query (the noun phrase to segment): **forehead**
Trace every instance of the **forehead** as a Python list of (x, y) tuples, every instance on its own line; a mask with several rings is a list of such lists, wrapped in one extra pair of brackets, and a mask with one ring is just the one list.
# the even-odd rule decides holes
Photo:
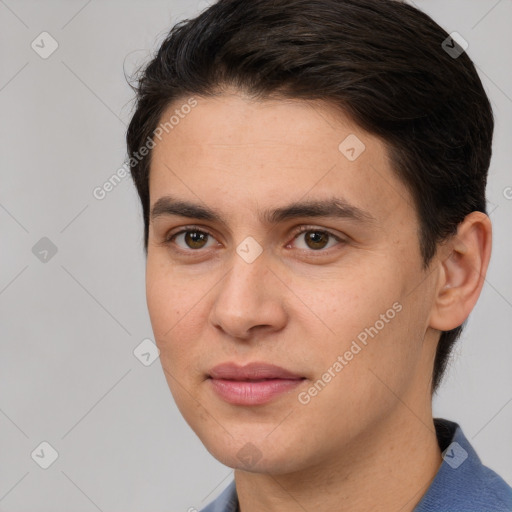
[(408, 210), (412, 202), (404, 185), (399, 181), (391, 167), (385, 145), (380, 139), (366, 132), (341, 112), (322, 102), (280, 99), (258, 101), (247, 98), (236, 92), (212, 98), (193, 97), (197, 104), (191, 109), (182, 107), (190, 102), (188, 97), (176, 101), (165, 110), (159, 125), (164, 128), (152, 152), (150, 179), (150, 203), (154, 204), (159, 198), (167, 194), (219, 208), (225, 207), (228, 216), (230, 209), (262, 209), (266, 206), (284, 204), (301, 199), (318, 199), (335, 196), (340, 197), (377, 218), (386, 218), (393, 209)]

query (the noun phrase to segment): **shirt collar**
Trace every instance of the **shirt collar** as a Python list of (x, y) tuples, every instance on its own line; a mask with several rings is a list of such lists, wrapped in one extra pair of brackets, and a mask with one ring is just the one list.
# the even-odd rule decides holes
[(495, 472), (483, 465), (480, 459), (458, 424), (444, 419), (434, 419), (434, 423), (440, 448), (442, 452), (443, 461), (433, 481), (413, 512), (432, 512), (438, 510), (450, 510), (450, 512), (480, 511), (493, 512), (512, 512), (512, 488), (499, 476)]

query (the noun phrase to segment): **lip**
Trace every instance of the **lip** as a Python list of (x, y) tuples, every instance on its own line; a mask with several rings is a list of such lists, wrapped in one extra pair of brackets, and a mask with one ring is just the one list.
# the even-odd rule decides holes
[(304, 377), (278, 366), (261, 362), (254, 362), (241, 366), (231, 362), (216, 365), (209, 371), (209, 377), (216, 379), (221, 379), (242, 381), (247, 380), (272, 379), (300, 379)]
[(292, 390), (302, 383), (305, 378), (281, 367), (263, 362), (255, 362), (242, 366), (230, 362), (217, 365), (209, 371), (208, 379), (215, 393), (226, 402), (237, 405), (259, 405), (267, 403), (278, 396)]

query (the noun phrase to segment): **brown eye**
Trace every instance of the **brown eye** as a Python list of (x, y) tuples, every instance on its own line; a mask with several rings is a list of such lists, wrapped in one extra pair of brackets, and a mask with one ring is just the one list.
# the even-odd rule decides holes
[(312, 249), (323, 249), (327, 244), (330, 236), (328, 233), (315, 231), (309, 231), (305, 233), (305, 241), (308, 246)]
[(306, 227), (301, 229), (295, 236), (295, 241), (305, 240), (302, 244), (296, 242), (296, 247), (303, 250), (318, 251), (322, 252), (323, 249), (328, 249), (337, 243), (342, 243), (343, 241), (341, 238), (328, 231)]
[(203, 232), (195, 231), (186, 231), (185, 234), (184, 240), (188, 247), (195, 249), (199, 249), (204, 246), (208, 238), (208, 234)]
[(211, 237), (213, 242), (214, 240), (209, 233), (196, 229), (186, 229), (172, 235), (166, 240), (166, 244), (169, 245), (173, 244), (177, 245), (179, 249), (186, 251), (187, 250), (198, 250), (206, 247)]

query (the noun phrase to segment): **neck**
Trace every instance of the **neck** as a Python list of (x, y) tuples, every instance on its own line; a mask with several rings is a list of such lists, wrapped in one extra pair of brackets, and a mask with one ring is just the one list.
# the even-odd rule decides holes
[(235, 469), (235, 479), (241, 512), (254, 512), (263, 510), (270, 512), (285, 510), (291, 512), (308, 510), (361, 512), (369, 510), (411, 512), (429, 487), (439, 468), (442, 460), (433, 422), (430, 403), (425, 414), (418, 416), (402, 403), (398, 403), (395, 412), (386, 420), (380, 420), (377, 426), (369, 428), (327, 460), (292, 474), (258, 474)]

